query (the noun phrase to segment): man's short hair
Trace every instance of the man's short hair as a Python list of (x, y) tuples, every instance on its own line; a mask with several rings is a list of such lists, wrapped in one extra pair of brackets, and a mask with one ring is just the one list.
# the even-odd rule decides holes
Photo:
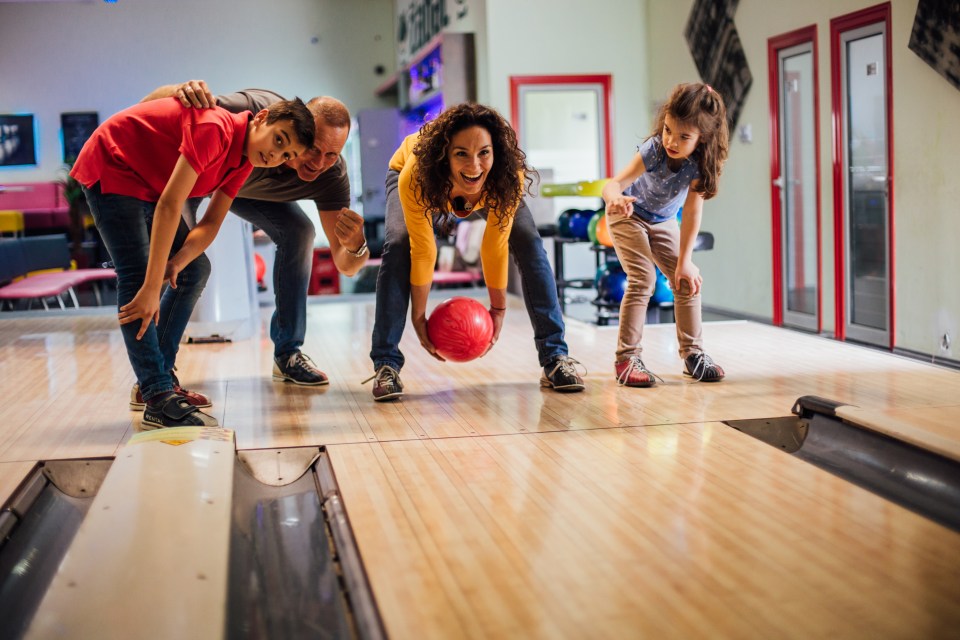
[(351, 117), (349, 111), (343, 102), (335, 98), (327, 96), (319, 96), (310, 100), (307, 105), (314, 115), (329, 127), (350, 129), (351, 123)]

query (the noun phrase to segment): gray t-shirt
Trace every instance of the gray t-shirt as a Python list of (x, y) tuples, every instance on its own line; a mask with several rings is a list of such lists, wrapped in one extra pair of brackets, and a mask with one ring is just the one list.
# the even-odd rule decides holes
[[(306, 182), (300, 179), (296, 171), (284, 165), (274, 168), (255, 168), (239, 193), (237, 197), (276, 202), (289, 202), (308, 199), (314, 200), (319, 211), (331, 211), (350, 206), (350, 182), (342, 155), (331, 168), (319, 175), (317, 179), (311, 182)], [(229, 111), (237, 113), (247, 110), (255, 113), (285, 98), (271, 91), (259, 89), (245, 89), (245, 90), (216, 97), (217, 103)]]
[(679, 170), (673, 171), (668, 166), (668, 157), (663, 147), (661, 136), (657, 135), (646, 140), (638, 150), (644, 163), (645, 171), (639, 178), (624, 191), (625, 195), (635, 197), (634, 213), (650, 223), (658, 223), (674, 218), (686, 199), (690, 183), (701, 176), (696, 159), (696, 153), (685, 159)]

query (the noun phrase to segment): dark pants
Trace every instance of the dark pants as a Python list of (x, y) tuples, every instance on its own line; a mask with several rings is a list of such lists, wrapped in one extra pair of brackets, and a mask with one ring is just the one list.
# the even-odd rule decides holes
[[(174, 389), (171, 374), (183, 333), (210, 274), (211, 266), (208, 258), (202, 254), (180, 271), (177, 280), (177, 288), (166, 287), (161, 296), (159, 324), (152, 323), (140, 340), (135, 339), (142, 324), (135, 322), (121, 325), (121, 331), (129, 358), (141, 390), (142, 397), (147, 400)], [(89, 189), (83, 189), (97, 228), (114, 264), (117, 275), (117, 299), (118, 309), (131, 301), (144, 283), (149, 255), (150, 235), (156, 204), (131, 197), (102, 193), (98, 183)], [(181, 247), (189, 231), (187, 225), (181, 220), (172, 245), (170, 256), (174, 255)]]

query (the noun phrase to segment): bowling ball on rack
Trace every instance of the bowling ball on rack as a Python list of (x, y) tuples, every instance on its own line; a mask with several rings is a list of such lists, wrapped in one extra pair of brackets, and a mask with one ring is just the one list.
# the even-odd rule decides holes
[(597, 240), (596, 230), (598, 222), (603, 215), (603, 209), (594, 213), (594, 215), (590, 218), (587, 231), (588, 233), (588, 240), (595, 245), (599, 244)]
[(598, 297), (601, 301), (608, 304), (619, 304), (621, 301), (625, 292), (627, 284), (627, 275), (620, 265), (608, 265), (600, 277), (597, 284)]
[(672, 303), (674, 299), (673, 292), (667, 277), (657, 267), (656, 272), (656, 279), (655, 288), (650, 299), (650, 303), (657, 305)]
[(488, 347), (493, 335), (493, 322), (488, 311), (484, 305), (473, 298), (461, 297), (453, 297), (439, 304), (430, 315), (427, 322), (428, 337), (435, 347), (438, 354), (447, 360), (457, 362), (468, 362), (482, 355)]
[(602, 246), (613, 247), (613, 243), (608, 224), (608, 219), (606, 215), (602, 215), (598, 220), (595, 231), (596, 235), (596, 243)]
[(571, 213), (569, 220), (569, 237), (581, 240), (589, 240), (588, 229), (590, 220), (595, 212), (591, 210), (577, 210)]
[(557, 235), (561, 237), (570, 237), (570, 231), (569, 227), (571, 214), (577, 209), (566, 209), (558, 217), (556, 225), (557, 231)]

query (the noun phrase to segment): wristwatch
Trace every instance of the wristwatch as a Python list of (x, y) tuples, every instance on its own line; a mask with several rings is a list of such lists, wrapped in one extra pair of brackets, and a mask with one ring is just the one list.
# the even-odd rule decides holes
[(355, 257), (362, 257), (367, 254), (368, 250), (368, 246), (365, 240), (362, 245), (355, 251), (353, 251), (348, 248), (344, 246), (345, 251), (349, 254)]

